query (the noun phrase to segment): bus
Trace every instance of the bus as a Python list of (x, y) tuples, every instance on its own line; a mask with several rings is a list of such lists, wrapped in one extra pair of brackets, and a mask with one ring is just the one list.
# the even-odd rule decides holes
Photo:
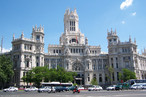
[(48, 86), (52, 86), (56, 87), (60, 86), (65, 87), (69, 87), (73, 86), (73, 83), (66, 83), (54, 82), (44, 82), (40, 84), (42, 85), (42, 87)]
[(142, 80), (138, 79), (130, 79), (132, 80), (128, 80), (127, 83), (129, 83), (130, 86), (135, 85), (146, 85), (146, 79), (140, 79)]

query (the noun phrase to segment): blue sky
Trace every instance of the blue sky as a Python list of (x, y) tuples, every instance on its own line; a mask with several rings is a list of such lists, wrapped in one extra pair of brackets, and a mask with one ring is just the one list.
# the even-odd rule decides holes
[(116, 29), (119, 37), (122, 42), (127, 41), (129, 40), (129, 36), (131, 36), (133, 42), (135, 37), (137, 42), (139, 52), (146, 47), (146, 12), (146, 8), (145, 3), (146, 5), (146, 0), (0, 0), (0, 39), (3, 35), (3, 46), (4, 50), (8, 50), (12, 47), (11, 43), (13, 34), (15, 34), (15, 38), (19, 38), (23, 30), (25, 38), (31, 38), (32, 26), (36, 25), (44, 25), (45, 33), (45, 52), (47, 53), (48, 44), (59, 44), (59, 38), (64, 30), (64, 25), (63, 20), (64, 14), (66, 9), (70, 8), (72, 11), (75, 7), (79, 16), (79, 27), (82, 33), (86, 34), (85, 35), (88, 39), (89, 45), (94, 45), (92, 46), (100, 45), (102, 50), (102, 51), (107, 52), (107, 29), (111, 30), (111, 27), (114, 31)]

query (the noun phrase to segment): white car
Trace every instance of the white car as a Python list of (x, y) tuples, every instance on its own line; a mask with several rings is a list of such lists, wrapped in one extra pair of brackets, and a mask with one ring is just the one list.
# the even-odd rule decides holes
[(95, 91), (99, 90), (98, 91), (103, 90), (104, 89), (100, 86), (98, 85), (96, 86), (95, 87)]
[(18, 91), (18, 88), (16, 87), (10, 87), (5, 89), (4, 88), (3, 92), (14, 92)]
[(132, 89), (136, 89), (134, 90), (138, 89), (142, 89), (142, 85), (133, 85), (129, 88)]
[(80, 86), (79, 85), (78, 90), (84, 90), (84, 87)]
[(55, 93), (56, 91), (57, 90), (53, 87), (51, 88), (50, 86), (50, 90), (49, 88), (48, 93)]
[(25, 88), (24, 91), (27, 92), (34, 91), (38, 91), (38, 88), (34, 87), (29, 87), (31, 88)]
[(40, 88), (39, 87), (38, 92), (46, 92), (50, 93), (51, 92), (55, 92), (55, 88), (51, 87), (53, 88), (47, 86), (46, 87)]
[(115, 90), (116, 85), (112, 85), (106, 88), (107, 91), (111, 90)]
[(142, 85), (142, 89), (146, 89), (146, 85)]
[(90, 87), (89, 86), (88, 91), (95, 91), (96, 89), (96, 87), (94, 86)]

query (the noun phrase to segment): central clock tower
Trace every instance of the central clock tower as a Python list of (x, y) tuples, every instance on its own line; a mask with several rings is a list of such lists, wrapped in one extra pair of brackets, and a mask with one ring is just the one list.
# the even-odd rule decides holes
[(78, 23), (79, 21), (78, 16), (75, 8), (73, 12), (72, 10), (71, 13), (69, 9), (67, 9), (64, 15), (64, 32), (68, 31), (66, 32), (71, 33), (77, 33), (79, 30)]
[(67, 9), (64, 15), (64, 33), (61, 35), (60, 40), (60, 44), (63, 45), (72, 45), (81, 44), (85, 44), (84, 39), (85, 41), (84, 34), (81, 33), (79, 29), (79, 20), (78, 15), (75, 8), (74, 11), (69, 11), (71, 10)]

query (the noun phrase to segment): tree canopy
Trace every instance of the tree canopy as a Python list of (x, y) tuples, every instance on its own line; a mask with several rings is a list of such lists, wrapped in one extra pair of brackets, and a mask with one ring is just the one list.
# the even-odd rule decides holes
[(93, 85), (98, 85), (96, 78), (94, 78), (92, 79), (90, 84)]
[(29, 83), (34, 82), (34, 84), (38, 87), (39, 87), (41, 82), (47, 82), (51, 81), (50, 82), (54, 81), (65, 82), (71, 82), (73, 81), (73, 77), (77, 75), (75, 72), (67, 72), (64, 68), (60, 67), (57, 67), (57, 69), (48, 69), (46, 65), (45, 67), (36, 67), (31, 70), (27, 72), (26, 76), (23, 76), (23, 81)]
[(0, 87), (4, 88), (3, 87), (7, 85), (5, 84), (9, 84), (11, 81), (14, 74), (12, 63), (11, 59), (9, 58), (11, 57), (7, 57), (3, 55), (1, 56), (0, 57)]
[(119, 78), (125, 82), (126, 81), (130, 79), (136, 79), (136, 75), (135, 72), (133, 72), (125, 68), (123, 70), (122, 68), (122, 73), (119, 73)]

